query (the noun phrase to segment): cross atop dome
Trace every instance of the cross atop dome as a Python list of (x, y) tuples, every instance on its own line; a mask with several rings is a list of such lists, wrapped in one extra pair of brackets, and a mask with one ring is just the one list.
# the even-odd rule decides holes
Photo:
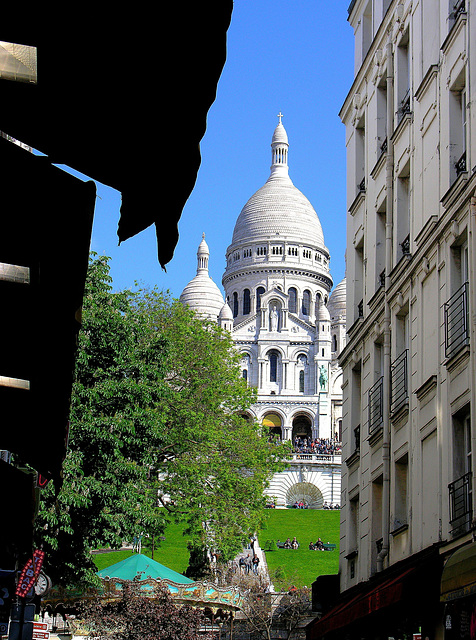
[(279, 119), (279, 124), (281, 124), (281, 120), (283, 116), (283, 114), (281, 112), (280, 110), (280, 112), (277, 116)]

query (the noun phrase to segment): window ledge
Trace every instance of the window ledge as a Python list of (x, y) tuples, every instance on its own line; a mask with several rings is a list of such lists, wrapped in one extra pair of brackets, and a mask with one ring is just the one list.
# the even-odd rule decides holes
[(436, 388), (437, 384), (437, 375), (433, 374), (414, 392), (420, 402), (427, 394), (428, 394)]
[(357, 463), (360, 459), (360, 449), (356, 449), (345, 461), (345, 463), (348, 468), (352, 466)]
[(441, 46), (441, 50), (445, 55), (448, 50), (454, 42), (458, 36), (460, 31), (467, 21), (467, 15), (466, 11), (460, 13), (455, 21), (451, 27), (449, 32), (442, 45)]
[(445, 360), (444, 364), (449, 372), (451, 372), (465, 360), (469, 358), (470, 350), (470, 344), (466, 344), (460, 348), (456, 353)]
[(413, 112), (410, 111), (402, 116), (394, 130), (390, 140), (394, 143), (399, 139), (408, 124), (412, 121), (413, 117)]
[(360, 190), (352, 203), (349, 208), (349, 214), (353, 216), (360, 205), (365, 199), (366, 191), (364, 190), (361, 191)]
[(381, 426), (377, 428), (369, 435), (368, 441), (371, 446), (375, 445), (375, 444), (383, 438), (383, 426)]
[(387, 156), (387, 152), (386, 151), (382, 151), (379, 156), (373, 168), (370, 173), (370, 175), (374, 180), (378, 174), (381, 170), (385, 163), (384, 160), (385, 160)]
[(462, 171), (459, 176), (455, 178), (451, 185), (444, 195), (440, 202), (445, 209), (451, 208), (458, 198), (461, 193), (465, 188), (468, 180), (468, 171)]
[(404, 523), (397, 528), (390, 532), (390, 536), (391, 535), (394, 537), (400, 534), (409, 529), (409, 527), (408, 523)]
[(391, 413), (391, 421), (396, 427), (401, 425), (406, 417), (408, 416), (409, 412), (409, 401), (408, 396), (396, 410)]

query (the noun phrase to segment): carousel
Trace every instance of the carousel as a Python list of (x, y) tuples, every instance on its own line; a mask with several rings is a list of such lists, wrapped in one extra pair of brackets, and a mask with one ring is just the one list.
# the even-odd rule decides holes
[[(235, 586), (220, 586), (208, 581), (194, 581), (139, 553), (106, 568), (97, 573), (100, 580), (99, 595), (107, 600), (120, 599), (124, 586), (132, 581), (147, 595), (153, 597), (157, 587), (166, 588), (176, 604), (180, 605), (187, 604), (203, 610), (204, 614), (210, 621), (212, 626), (234, 617), (236, 611), (242, 608), (245, 595)], [(53, 587), (43, 598), (41, 607), (43, 616), (52, 619), (51, 625), (54, 632), (61, 636), (68, 636), (72, 638), (80, 638), (88, 635), (87, 630), (82, 628), (75, 619), (78, 602), (90, 598), (92, 594), (76, 591), (69, 591)]]

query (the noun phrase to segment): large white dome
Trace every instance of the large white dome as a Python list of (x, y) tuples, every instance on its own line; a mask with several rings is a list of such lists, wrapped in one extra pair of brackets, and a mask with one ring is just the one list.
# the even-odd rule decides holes
[(308, 199), (295, 187), (288, 176), (282, 176), (275, 178), (271, 176), (267, 182), (250, 198), (243, 208), (236, 222), (232, 239), (232, 244), (250, 241), (258, 242), (279, 237), (280, 239), (324, 248), (324, 238), (321, 224), (315, 211)]
[(307, 198), (294, 185), (288, 174), (288, 151), (289, 145), (286, 131), (280, 120), (275, 130), (272, 139), (272, 162), (270, 175), (266, 183), (247, 201), (240, 214), (235, 225), (232, 240), (232, 246), (246, 242), (262, 242), (266, 240), (279, 240), (321, 248), (325, 249), (324, 237), (320, 221), (315, 210)]

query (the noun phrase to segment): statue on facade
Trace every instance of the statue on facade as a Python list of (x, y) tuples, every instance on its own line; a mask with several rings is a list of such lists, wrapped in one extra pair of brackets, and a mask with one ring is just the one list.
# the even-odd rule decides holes
[(274, 305), (270, 313), (270, 319), (271, 331), (277, 331), (278, 325), (278, 312), (276, 306), (277, 305)]
[(319, 380), (320, 384), (320, 388), (321, 390), (325, 390), (326, 388), (328, 376), (327, 371), (327, 367), (326, 369), (325, 365), (321, 365), (320, 370)]

